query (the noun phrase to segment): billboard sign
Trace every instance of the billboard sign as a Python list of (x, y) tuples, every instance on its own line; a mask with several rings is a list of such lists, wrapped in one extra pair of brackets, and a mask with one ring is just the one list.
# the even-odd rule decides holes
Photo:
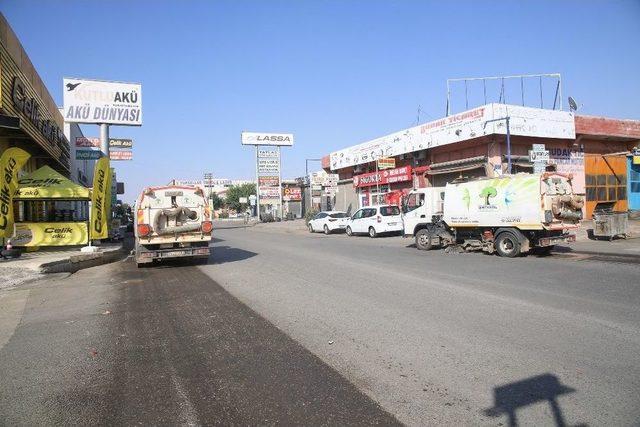
[(377, 160), (377, 166), (379, 170), (392, 169), (396, 167), (396, 165), (395, 158), (391, 157), (387, 157), (385, 158), (381, 158)]
[[(76, 137), (75, 144), (76, 147), (91, 148), (100, 148), (100, 139), (97, 137)], [(109, 138), (109, 148), (132, 148), (133, 142), (131, 139), (115, 138)]]
[(77, 123), (88, 123), (122, 125), (133, 125), (138, 126), (142, 125), (142, 103), (141, 84), (70, 78), (63, 78), (63, 87), (64, 118), (66, 122)]
[(278, 159), (260, 158), (258, 160), (258, 174), (261, 175), (265, 174), (272, 175), (279, 175), (280, 169), (280, 164)]
[(132, 151), (110, 151), (109, 154), (110, 160), (132, 160), (133, 158)]
[(357, 175), (353, 177), (353, 187), (363, 187), (387, 184), (412, 180), (412, 173), (411, 166), (404, 166), (404, 167), (376, 172)]
[(96, 160), (102, 157), (102, 152), (98, 150), (76, 150), (76, 160)]
[(292, 187), (288, 187), (283, 190), (283, 200), (288, 201), (298, 201), (302, 200), (302, 193), (301, 188)]
[(241, 141), (242, 145), (254, 145), (277, 146), (292, 146), (294, 138), (292, 133), (272, 133), (250, 132), (241, 132)]
[(334, 170), (375, 161), (384, 157), (391, 157), (469, 140), (492, 134), (506, 135), (506, 120), (500, 120), (508, 116), (510, 124), (509, 129), (511, 135), (559, 139), (575, 139), (575, 123), (573, 113), (554, 110), (541, 109), (511, 105), (492, 103), (480, 107), (400, 131), (335, 152), (330, 153), (330, 168)]
[(258, 178), (259, 186), (272, 186), (277, 187), (279, 184), (279, 177), (277, 176), (261, 176)]
[(264, 187), (259, 187), (259, 196), (261, 201), (269, 199), (273, 199), (278, 200), (280, 199), (280, 188), (278, 187), (262, 186)]
[(110, 138), (109, 141), (109, 147), (114, 148), (132, 148), (133, 144), (133, 140), (132, 139), (120, 138)]

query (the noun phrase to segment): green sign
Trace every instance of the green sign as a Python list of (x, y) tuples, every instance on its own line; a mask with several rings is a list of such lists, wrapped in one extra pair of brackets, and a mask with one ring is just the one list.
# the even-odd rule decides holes
[(98, 150), (76, 150), (76, 160), (96, 160), (101, 158), (102, 156), (102, 152)]

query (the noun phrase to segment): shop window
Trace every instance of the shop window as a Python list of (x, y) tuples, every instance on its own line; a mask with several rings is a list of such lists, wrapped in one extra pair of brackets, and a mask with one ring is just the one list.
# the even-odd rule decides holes
[(620, 200), (626, 200), (627, 190), (626, 186), (620, 186), (618, 187), (617, 188), (617, 199)]
[(586, 199), (590, 201), (592, 201), (596, 200), (596, 188), (594, 187), (586, 187)]
[(595, 186), (596, 184), (596, 176), (594, 175), (585, 175), (585, 185), (590, 186)]
[(616, 176), (614, 175), (607, 175), (607, 185), (611, 186), (615, 186), (617, 183), (618, 182)]
[(616, 200), (616, 187), (614, 186), (610, 187), (608, 187), (608, 200), (611, 201)]
[(597, 200), (602, 201), (606, 201), (607, 199), (607, 194), (606, 187), (597, 187), (596, 190), (596, 194)]
[(622, 174), (617, 176), (618, 178), (618, 185), (626, 185), (627, 179), (626, 175)]
[(605, 186), (607, 182), (607, 175), (597, 175), (597, 183), (595, 183), (599, 186)]

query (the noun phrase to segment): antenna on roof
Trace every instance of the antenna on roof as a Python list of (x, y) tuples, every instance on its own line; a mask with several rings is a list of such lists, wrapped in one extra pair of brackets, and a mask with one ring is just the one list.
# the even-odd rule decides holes
[(569, 107), (571, 112), (574, 112), (578, 110), (583, 105), (578, 106), (574, 98), (570, 96), (568, 98)]

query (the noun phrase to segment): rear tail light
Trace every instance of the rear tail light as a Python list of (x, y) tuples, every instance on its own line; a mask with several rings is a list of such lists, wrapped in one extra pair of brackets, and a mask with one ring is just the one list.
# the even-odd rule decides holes
[(378, 216), (377, 217), (377, 222), (380, 223), (382, 222), (382, 217)]
[(202, 232), (205, 233), (210, 233), (212, 230), (212, 222), (210, 221), (205, 221), (201, 223)]
[(140, 224), (144, 223), (144, 212), (142, 209), (138, 209), (137, 212), (137, 223)]
[(151, 229), (149, 225), (147, 224), (138, 224), (137, 229), (139, 237), (140, 236), (148, 236), (150, 233), (151, 235)]

